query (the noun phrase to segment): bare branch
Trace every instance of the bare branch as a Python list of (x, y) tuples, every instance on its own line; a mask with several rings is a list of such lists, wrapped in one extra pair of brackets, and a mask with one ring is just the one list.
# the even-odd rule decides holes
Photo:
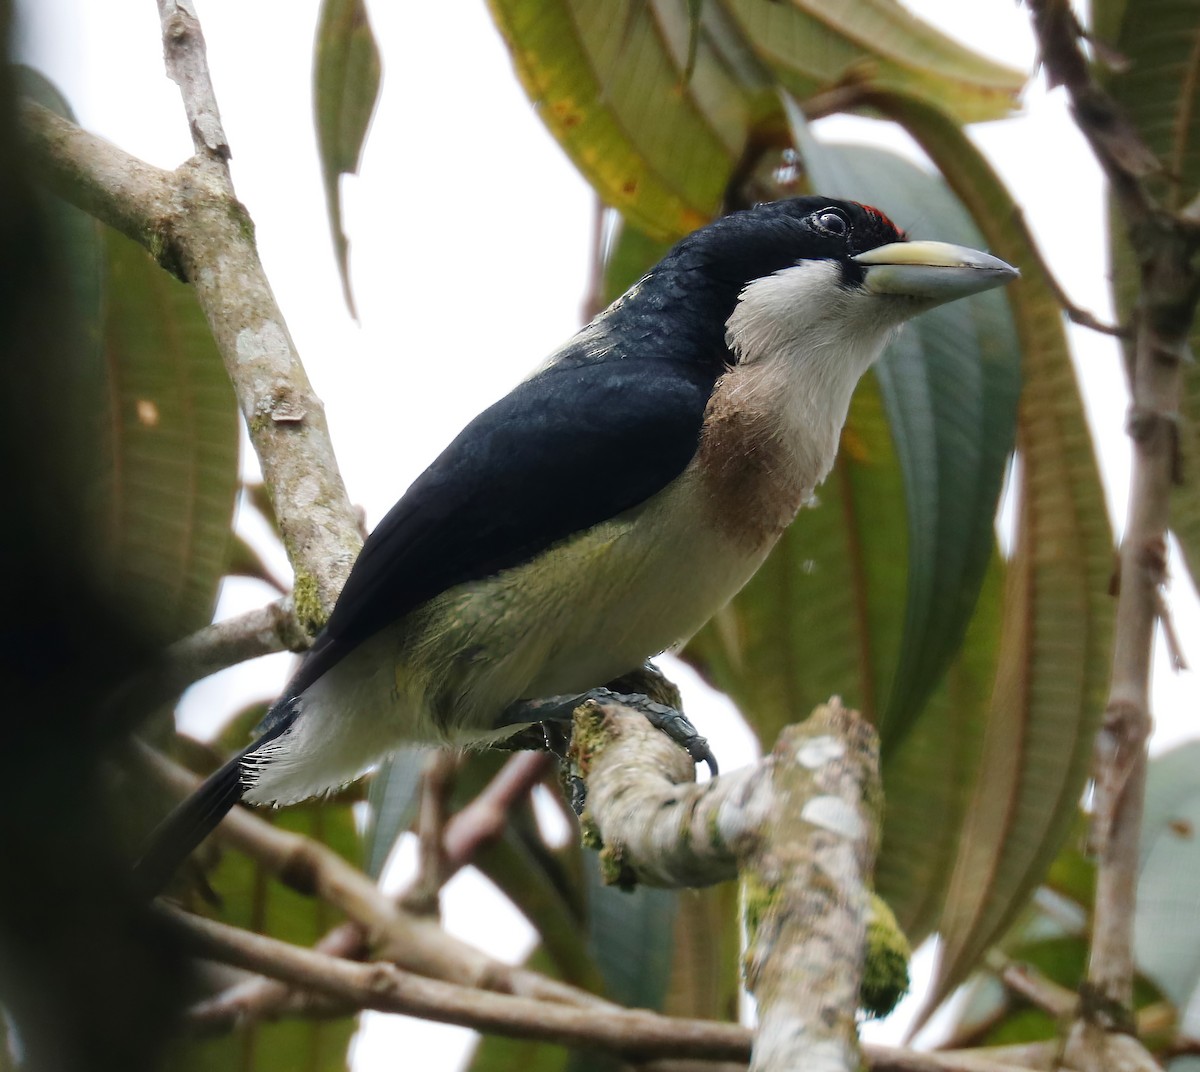
[(164, 47), (164, 58), (168, 76), (180, 87), (196, 153), (213, 156), (223, 162), (228, 160), (231, 154), (223, 129), (207, 63), (206, 46), (199, 21), (189, 0), (158, 0)]
[(169, 646), (150, 667), (118, 688), (105, 703), (105, 727), (134, 727), (154, 709), (177, 698), (188, 686), (214, 673), (245, 661), (286, 650), (301, 651), (308, 647), (309, 637), (296, 620), (290, 598), (284, 598), (231, 619), (212, 624)]
[(1158, 161), (1117, 105), (1093, 75), (1080, 43), (1082, 31), (1069, 4), (1061, 0), (1028, 0), (1049, 82), (1066, 86), (1077, 122), (1105, 173), (1124, 220), (1141, 273), (1128, 430), (1134, 445), (1128, 518), (1120, 552), (1120, 574), (1110, 695), (1096, 746), (1093, 841), (1100, 858), (1087, 982), (1082, 992), (1083, 1021), (1072, 1034), (1073, 1059), (1082, 1068), (1154, 1067), (1145, 1052), (1132, 1052), (1133, 925), (1138, 867), (1138, 844), (1146, 776), (1146, 743), (1150, 730), (1150, 679), (1154, 628), (1161, 610), (1160, 591), (1164, 583), (1170, 494), (1177, 467), (1181, 374), (1200, 289), (1200, 277), (1191, 261), (1200, 239), (1190, 209), (1174, 216), (1153, 198), (1143, 179), (1161, 169)]
[[(546, 753), (523, 753), (512, 756), (479, 796), (451, 818), (444, 831), (443, 856), (446, 880), (474, 858), (479, 849), (502, 834), (512, 805), (527, 796), (551, 762)], [(186, 1017), (188, 1025), (201, 1034), (218, 1034), (244, 1022), (292, 1017), (322, 1017), (336, 1014), (333, 1005), (274, 980), (258, 977), (238, 984), (191, 1009)], [(343, 923), (325, 935), (315, 948), (331, 955), (353, 959), (367, 959), (368, 953), (364, 932), (356, 923)], [(581, 1006), (612, 1006), (588, 994), (586, 1000), (577, 1000)], [(563, 1001), (583, 995), (578, 991), (558, 991), (554, 997)], [(411, 890), (396, 898), (403, 909), (410, 906)], [(522, 989), (533, 992), (527, 982)]]
[[(231, 986), (185, 1011), (183, 1021), (188, 1030), (202, 1036), (225, 1034), (241, 1024), (273, 1021), (285, 1018), (326, 1019), (357, 1012), (344, 1003), (258, 974)], [(366, 960), (367, 952), (362, 929), (352, 923), (344, 923), (326, 934), (315, 948), (317, 952), (341, 959), (359, 961)]]
[(175, 251), (170, 243), (168, 222), (173, 212), (177, 191), (177, 175), (148, 164), (106, 140), (84, 130), (32, 100), (22, 99), (18, 105), (22, 131), (34, 171), (50, 190), (142, 245), (166, 269), (179, 276), (182, 271)]
[(360, 964), (339, 959), (160, 906), (161, 917), (195, 955), (215, 959), (282, 980), (345, 1002), (350, 1007), (397, 1013), (508, 1035), (570, 1045), (598, 1046), (612, 1051), (648, 1057), (666, 1054), (744, 1060), (749, 1054), (749, 1031), (737, 1025), (669, 1019), (649, 1012), (597, 1010), (483, 991), (414, 975), (387, 963)]
[(420, 915), (439, 916), (440, 892), (450, 876), (445, 855), (444, 837), (449, 808), (449, 797), (459, 765), (459, 757), (447, 749), (430, 750), (424, 761), (420, 786), (420, 803), (417, 823), (418, 849), (418, 873), (402, 902), (408, 910)]
[(1060, 986), (1030, 965), (1013, 961), (996, 952), (988, 961), (989, 966), (998, 972), (1001, 980), (1008, 989), (1056, 1019), (1062, 1019), (1075, 1013), (1078, 1007), (1078, 996), (1075, 992)]
[[(533, 1039), (578, 1047), (596, 1047), (634, 1059), (683, 1058), (746, 1062), (750, 1049), (750, 1032), (740, 1025), (671, 1018), (640, 1010), (578, 1008), (505, 994), (489, 993), (407, 973), (390, 964), (351, 962), (198, 917), (161, 905), (157, 910), (162, 923), (179, 936), (194, 955), (227, 963), (277, 979), (330, 999), (345, 1009), (365, 1009), (409, 1015), (512, 1037)], [(870, 1067), (878, 1072), (1018, 1072), (1018, 1067), (989, 1060), (983, 1053), (929, 1054), (881, 1046), (863, 1047)]]
[[(419, 974), (464, 985), (499, 990), (551, 1002), (600, 1007), (608, 1004), (592, 994), (526, 969), (505, 964), (445, 932), (434, 921), (409, 914), (384, 894), (369, 878), (319, 842), (272, 826), (244, 807), (232, 809), (214, 833), (224, 843), (248, 855), (288, 887), (337, 907), (362, 928), (367, 946), (374, 957), (386, 960)], [(153, 772), (181, 796), (194, 791), (200, 779), (144, 745), (140, 750)]]

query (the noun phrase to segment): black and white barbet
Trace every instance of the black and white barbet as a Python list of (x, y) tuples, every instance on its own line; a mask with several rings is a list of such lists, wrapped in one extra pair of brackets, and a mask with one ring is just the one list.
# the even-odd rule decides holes
[(938, 242), (910, 241), (876, 208), (820, 195), (763, 204), (722, 218), (681, 240), (649, 273), (503, 398), (470, 422), (370, 534), (326, 625), (263, 722), (259, 737), (167, 818), (139, 866), (144, 886), (154, 890), (236, 802), (286, 805), (345, 784), (406, 742), (478, 745), (513, 733), (518, 701), (584, 693), (638, 667), (648, 658), (687, 640), (746, 583), (833, 464), (853, 389), (904, 320), (939, 304), (1005, 284), (1018, 273), (989, 254)]

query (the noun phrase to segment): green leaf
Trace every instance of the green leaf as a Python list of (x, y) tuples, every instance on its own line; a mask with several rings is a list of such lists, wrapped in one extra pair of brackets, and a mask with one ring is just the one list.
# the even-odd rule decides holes
[(1200, 742), (1189, 742), (1153, 760), (1149, 772), (1142, 836), (1135, 927), (1135, 941), (1139, 968), (1155, 980), (1180, 1011), (1186, 1009), (1200, 984), (1200, 928), (1197, 924), (1195, 893), (1200, 879), (1200, 789), (1196, 774), (1200, 767)]
[(718, 213), (731, 181), (767, 148), (785, 144), (785, 124), (777, 91), (782, 88), (802, 97), (850, 83), (912, 94), (920, 100), (946, 100), (962, 120), (1001, 117), (1011, 109), (1024, 76), (973, 54), (886, 0), (833, 5), (801, 1), (767, 3), (762, 0), (706, 0), (696, 18), (691, 0), (615, 0), (601, 5), (588, 0), (489, 0), (492, 14), (511, 51), (517, 74), (546, 124), (602, 198), (647, 235), (658, 240), (679, 238)]
[(369, 810), (365, 839), (367, 873), (376, 880), (380, 877), (397, 839), (410, 828), (416, 817), (418, 805), (418, 792), (423, 766), (430, 750), (420, 747), (405, 747), (383, 761), (369, 780), (367, 793)]
[(1000, 641), (1001, 604), (1004, 586), (1004, 563), (996, 554), (989, 569), (961, 651), (910, 730), (886, 758), (882, 770), (885, 803), (881, 846), (875, 870), (875, 889), (888, 903), (914, 947), (937, 929), (950, 881), (962, 849), (962, 836), (977, 781), (989, 700), (994, 681)]
[(583, 857), (588, 926), (588, 940), (591, 954), (603, 977), (607, 996), (626, 1007), (660, 1009), (667, 991), (672, 964), (673, 932), (677, 909), (677, 891), (640, 886), (629, 892), (602, 883), (597, 852), (585, 851)]
[(960, 127), (940, 111), (897, 97), (877, 94), (871, 103), (906, 127), (936, 163), (987, 238), (991, 250), (1022, 270), (1022, 279), (1008, 288), (1022, 349), (1024, 381), (1018, 424), (1017, 530), (1014, 557), (1009, 566), (998, 671), (985, 734), (982, 765), (965, 827), (957, 866), (939, 928), (944, 947), (933, 991), (938, 1001), (962, 980), (981, 954), (1010, 924), (1056, 855), (1076, 814), (1107, 685), (1112, 609), (1108, 585), (1112, 562), (1112, 539), (1090, 436), (1067, 348), (1061, 313), (1011, 197)]
[[(29, 400), (48, 416), (47, 441), (62, 455), (66, 481), (88, 516), (94, 567), (113, 604), (156, 641), (168, 642), (209, 622), (227, 560), (237, 486), (238, 416), (235, 397), (211, 333), (190, 289), (161, 270), (139, 246), (56, 198), (47, 196), (48, 219), (69, 275), (72, 303), (82, 327), (68, 367), (30, 366)], [(63, 115), (71, 115), (60, 94), (35, 71), (21, 70), (22, 91)]]
[(352, 315), (356, 315), (349, 279), (348, 244), (341, 217), (340, 179), (342, 175), (356, 173), (372, 116), (378, 99), (381, 76), (381, 61), (363, 0), (322, 0), (315, 44), (314, 67), (314, 102), (317, 133), (330, 227), (347, 305)]
[(106, 295), (103, 337), (108, 396), (96, 400), (96, 412), (105, 414), (102, 448), (108, 472), (104, 486), (95, 501), (97, 533), (115, 592), (140, 620), (153, 623), (156, 634), (170, 640), (210, 622), (221, 575), (226, 567), (237, 484), (238, 433), (236, 401), (219, 354), (191, 290), (162, 271), (137, 244), (105, 228)]
[[(891, 344), (876, 369), (904, 480), (908, 525), (908, 583), (903, 640), (897, 672), (879, 719), (885, 753), (904, 737), (961, 644), (994, 545), (993, 522), (1002, 481), (1013, 444), (1020, 382), (1020, 352), (1005, 295), (995, 291), (939, 307), (917, 318)], [(811, 136), (797, 110), (789, 107), (789, 115), (812, 187), (830, 195), (880, 204), (896, 219), (936, 218), (938, 239), (968, 246), (982, 246), (982, 237), (961, 205), (939, 179), (892, 154), (862, 147), (822, 145)]]
[(679, 892), (675, 919), (673, 963), (668, 990), (661, 1009), (667, 1015), (738, 1022), (739, 1016), (741, 969), (741, 931), (738, 911), (739, 887), (734, 881), (712, 887)]

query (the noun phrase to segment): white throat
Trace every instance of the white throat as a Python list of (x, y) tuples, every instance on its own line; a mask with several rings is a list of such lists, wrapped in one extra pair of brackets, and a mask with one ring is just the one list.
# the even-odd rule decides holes
[(727, 324), (726, 341), (737, 360), (737, 392), (750, 391), (756, 396), (756, 410), (776, 425), (771, 434), (790, 445), (811, 489), (824, 478), (832, 464), (855, 385), (880, 354), (890, 335), (915, 309), (839, 283), (839, 266), (831, 261), (804, 262), (747, 284)]

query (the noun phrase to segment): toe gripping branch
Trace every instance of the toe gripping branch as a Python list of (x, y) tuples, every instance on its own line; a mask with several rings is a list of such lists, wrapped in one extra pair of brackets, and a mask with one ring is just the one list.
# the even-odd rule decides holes
[[(606, 687), (596, 688), (580, 694), (564, 695), (518, 702), (504, 713), (504, 723), (540, 722), (542, 738), (532, 747), (542, 747), (565, 759), (570, 740), (571, 721), (575, 709), (588, 700), (617, 702), (642, 713), (652, 725), (686, 750), (695, 763), (705, 762), (714, 778), (719, 772), (717, 760), (708, 742), (681, 711), (679, 695), (673, 684), (650, 664), (613, 682)], [(577, 777), (569, 777), (571, 804), (578, 814), (582, 809), (586, 792)], [(510, 742), (517, 747), (531, 747), (529, 737), (519, 733)]]

